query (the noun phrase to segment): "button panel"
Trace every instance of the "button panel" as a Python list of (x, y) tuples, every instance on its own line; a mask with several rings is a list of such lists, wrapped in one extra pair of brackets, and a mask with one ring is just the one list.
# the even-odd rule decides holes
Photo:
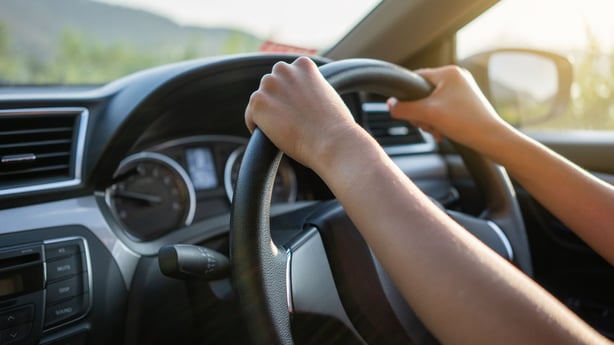
[(78, 254), (64, 258), (61, 258), (51, 262), (47, 262), (47, 277), (48, 281), (54, 281), (63, 278), (73, 276), (82, 272), (81, 258), (79, 253)]
[(85, 293), (84, 295), (78, 296), (51, 306), (47, 306), (45, 314), (45, 320), (44, 327), (47, 328), (64, 322), (72, 319), (86, 312), (88, 304), (89, 296)]
[(4, 345), (7, 344), (11, 344), (16, 343), (24, 339), (29, 335), (32, 328), (32, 323), (24, 323), (5, 330), (0, 331), (0, 344)]
[(83, 279), (83, 275), (79, 275), (71, 278), (55, 282), (47, 285), (47, 303), (49, 304), (80, 295), (87, 289), (86, 284)]
[[(0, 289), (0, 345), (29, 345), (38, 344), (42, 333), (79, 319), (88, 313), (91, 303), (91, 273), (89, 269), (89, 253), (86, 240), (80, 237), (49, 240), (42, 243), (31, 243), (4, 248), (0, 248), (0, 279), (4, 284)], [(74, 340), (79, 341), (86, 339), (81, 337)]]
[(89, 276), (85, 243), (81, 238), (72, 240), (49, 243), (45, 243), (45, 250), (47, 270), (46, 303), (43, 328), (47, 329), (76, 319), (82, 316), (88, 311), (90, 302), (89, 287)]
[(45, 246), (45, 252), (47, 260), (52, 260), (58, 258), (67, 256), (76, 255), (81, 252), (80, 246), (76, 243), (70, 242), (66, 243), (60, 242), (62, 243), (50, 244)]
[(34, 306), (30, 305), (25, 307), (13, 310), (0, 314), (0, 329), (4, 329), (18, 325), (33, 320), (33, 307)]

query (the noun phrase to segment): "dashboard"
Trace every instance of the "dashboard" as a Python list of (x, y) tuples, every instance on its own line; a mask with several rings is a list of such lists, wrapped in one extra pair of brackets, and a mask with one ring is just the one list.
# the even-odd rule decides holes
[[(137, 240), (148, 241), (157, 239), (172, 231), (230, 211), (233, 193), (247, 142), (246, 138), (227, 136), (193, 136), (173, 140), (158, 144), (146, 150), (131, 154), (122, 160), (114, 174), (113, 184), (105, 190), (105, 200), (113, 215), (118, 219), (125, 231)], [(271, 203), (291, 203), (314, 198), (309, 189), (302, 185), (300, 189), (297, 177), (298, 166), (285, 157), (280, 164), (271, 197)]]
[[(297, 56), (260, 54), (202, 59), (164, 66), (131, 75), (100, 87), (22, 87), (0, 92), (0, 317), (12, 320), (7, 323), (0, 320), (0, 344), (163, 344), (203, 342), (215, 344), (249, 344), (229, 277), (215, 282), (175, 280), (161, 274), (157, 259), (158, 249), (167, 244), (199, 244), (228, 256), (228, 236), (233, 190), (249, 135), (242, 116), (250, 94), (257, 88), (261, 77), (278, 61), (293, 61)], [(408, 124), (390, 119), (383, 100), (371, 95), (350, 94), (343, 97), (358, 122), (371, 132), (397, 163), (430, 197), (446, 204), (454, 201), (457, 194), (452, 186), (446, 162), (431, 137)], [(272, 191), (272, 216), (335, 198), (314, 172), (284, 157)], [(321, 65), (328, 60), (313, 58)]]

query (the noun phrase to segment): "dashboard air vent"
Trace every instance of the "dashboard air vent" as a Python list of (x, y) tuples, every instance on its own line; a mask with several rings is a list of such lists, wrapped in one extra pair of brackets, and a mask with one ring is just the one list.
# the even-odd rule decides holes
[(81, 163), (84, 130), (87, 119), (87, 110), (80, 108), (51, 108), (47, 109), (5, 110), (0, 111), (0, 195), (10, 194), (64, 187), (80, 183)]
[(420, 130), (405, 121), (393, 119), (389, 113), (386, 103), (363, 103), (364, 126), (383, 147), (418, 144), (422, 144), (426, 142), (424, 137)]

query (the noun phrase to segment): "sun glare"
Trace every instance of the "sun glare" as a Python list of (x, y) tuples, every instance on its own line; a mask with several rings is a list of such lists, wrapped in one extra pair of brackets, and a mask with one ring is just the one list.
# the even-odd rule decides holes
[(590, 44), (598, 44), (602, 51), (612, 51), (614, 47), (614, 22), (611, 17), (614, 12), (614, 0), (503, 0), (459, 32), (458, 41), (458, 55), (460, 59), (480, 51), (502, 47), (529, 47), (549, 50), (572, 55), (576, 51), (585, 49)]
[(326, 48), (342, 37), (366, 14), (378, 4), (380, 0), (337, 0), (333, 1), (323, 0), (299, 1), (277, 0), (209, 0), (205, 1), (199, 0), (96, 0), (102, 2), (149, 11), (168, 18), (182, 25), (235, 28), (257, 35), (263, 39), (309, 48), (321, 49)]

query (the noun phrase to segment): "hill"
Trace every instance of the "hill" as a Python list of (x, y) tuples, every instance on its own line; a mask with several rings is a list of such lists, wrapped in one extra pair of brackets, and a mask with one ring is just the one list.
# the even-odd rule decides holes
[[(210, 28), (179, 25), (168, 19), (148, 12), (87, 0), (1, 0), (0, 5), (0, 61), (5, 61), (0, 68), (0, 79), (12, 80), (20, 75), (27, 74), (32, 77), (34, 68), (51, 70), (50, 64), (56, 64), (55, 69), (68, 71), (70, 68), (57, 65), (74, 60), (96, 58), (103, 59), (113, 57), (128, 60), (133, 64), (138, 60), (144, 60), (140, 65), (130, 69), (136, 69), (155, 64), (197, 57), (257, 50), (263, 40), (241, 31), (224, 28)], [(31, 67), (24, 66), (26, 60)]]

